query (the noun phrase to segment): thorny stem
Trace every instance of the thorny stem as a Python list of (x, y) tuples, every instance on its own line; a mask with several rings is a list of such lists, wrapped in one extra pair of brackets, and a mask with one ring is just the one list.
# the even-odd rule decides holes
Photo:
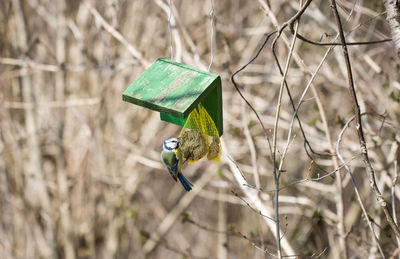
[(337, 9), (336, 2), (335, 0), (330, 0), (332, 9), (337, 25), (342, 46), (343, 53), (346, 64), (348, 84), (349, 91), (351, 96), (354, 110), (356, 118), (356, 129), (358, 134), (360, 145), (361, 152), (363, 161), (366, 167), (367, 172), (369, 176), (370, 185), (376, 196), (378, 202), (382, 208), (385, 214), (387, 220), (390, 226), (393, 230), (396, 236), (400, 237), (400, 231), (398, 227), (393, 220), (393, 218), (388, 209), (387, 204), (384, 199), (378, 187), (376, 182), (374, 169), (369, 159), (368, 152), (362, 126), (361, 120), (360, 109), (357, 98), (355, 90), (350, 61), (347, 48), (342, 25), (340, 19)]

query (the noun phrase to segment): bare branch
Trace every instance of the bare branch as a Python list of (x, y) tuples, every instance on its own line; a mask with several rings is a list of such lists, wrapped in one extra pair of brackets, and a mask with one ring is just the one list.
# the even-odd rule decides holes
[(398, 58), (400, 59), (400, 2), (397, 0), (383, 0), (387, 13), (387, 20), (391, 29), (393, 40), (393, 42), (397, 51)]
[(343, 30), (339, 15), (337, 9), (335, 0), (331, 0), (331, 7), (333, 11), (336, 21), (342, 46), (343, 53), (345, 60), (347, 72), (348, 86), (352, 101), (356, 119), (356, 127), (359, 139), (361, 151), (364, 163), (370, 179), (370, 183), (371, 187), (375, 194), (377, 199), (385, 214), (388, 222), (394, 232), (396, 236), (400, 237), (400, 231), (398, 227), (394, 222), (392, 216), (389, 211), (386, 203), (376, 183), (375, 176), (375, 172), (369, 159), (368, 152), (362, 126), (360, 107), (359, 106), (354, 86), (352, 71), (350, 61)]
[(141, 63), (143, 67), (147, 68), (150, 65), (148, 61), (144, 58), (140, 52), (136, 50), (136, 48), (123, 37), (121, 33), (120, 33), (105, 20), (99, 13), (96, 9), (92, 7), (89, 3), (85, 2), (85, 5), (96, 19), (104, 28), (106, 30), (122, 44), (123, 44), (126, 48), (132, 55), (134, 57)]

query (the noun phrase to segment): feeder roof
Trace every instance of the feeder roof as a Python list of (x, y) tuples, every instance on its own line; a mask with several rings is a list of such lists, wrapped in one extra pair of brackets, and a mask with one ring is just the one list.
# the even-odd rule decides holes
[(159, 58), (134, 81), (123, 93), (123, 100), (135, 104), (180, 118), (186, 118), (193, 109), (216, 87), (221, 84), (220, 78), (218, 75), (199, 70), (195, 68), (165, 59)]

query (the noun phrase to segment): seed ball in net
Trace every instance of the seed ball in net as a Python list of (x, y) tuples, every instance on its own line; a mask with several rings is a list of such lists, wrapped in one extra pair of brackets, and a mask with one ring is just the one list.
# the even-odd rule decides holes
[(207, 157), (210, 160), (212, 160), (218, 157), (219, 157), (221, 151), (220, 140), (218, 137), (214, 136), (213, 135), (212, 139), (211, 143), (210, 143), (208, 152)]
[(208, 151), (208, 148), (206, 140), (203, 133), (197, 130), (185, 130), (178, 138), (180, 144), (180, 148), (184, 158), (190, 161), (196, 161), (200, 159), (206, 155)]

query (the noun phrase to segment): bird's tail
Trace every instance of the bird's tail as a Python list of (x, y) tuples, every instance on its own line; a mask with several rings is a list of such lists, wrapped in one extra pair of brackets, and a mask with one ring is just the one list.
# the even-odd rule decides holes
[(192, 184), (184, 177), (182, 173), (178, 173), (178, 176), (177, 176), (179, 180), (183, 186), (186, 191), (190, 191), (192, 188)]

